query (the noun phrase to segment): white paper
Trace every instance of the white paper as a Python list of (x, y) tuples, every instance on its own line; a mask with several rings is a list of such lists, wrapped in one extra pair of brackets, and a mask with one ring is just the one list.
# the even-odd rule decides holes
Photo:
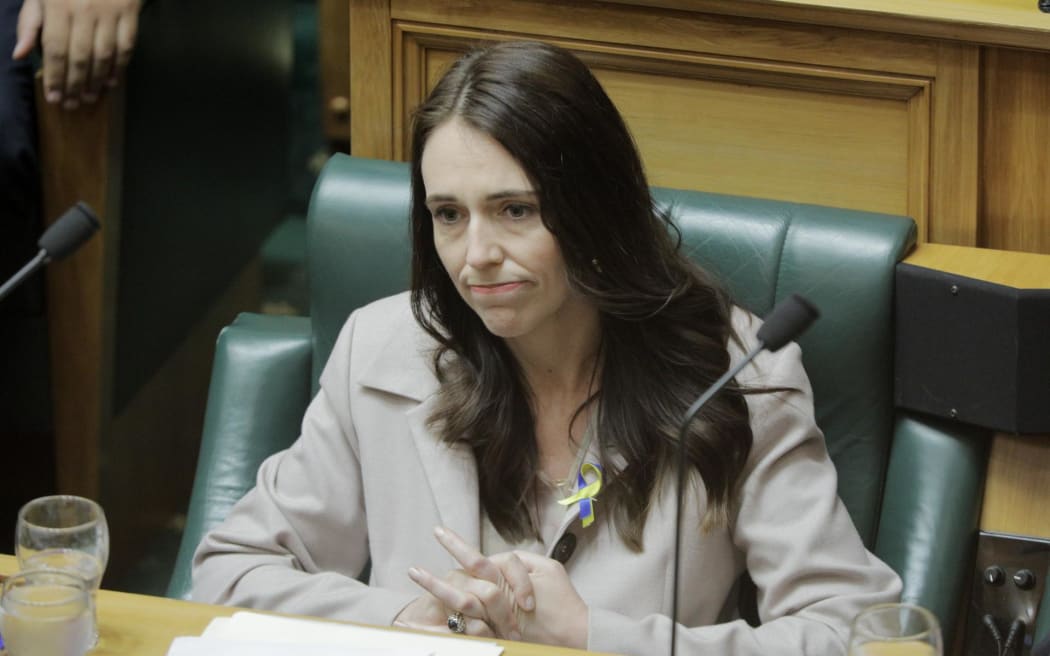
[(297, 656), (432, 656), (432, 652), (424, 650), (384, 649), (373, 649), (328, 645), (296, 645), (292, 648), (287, 644), (281, 643), (250, 641), (237, 641), (200, 637), (179, 637), (174, 640), (167, 652), (167, 656), (289, 656), (290, 651)]
[(281, 617), (241, 611), (236, 613), (230, 618), (215, 618), (201, 636), (206, 638), (242, 641), (249, 641), (288, 645), (330, 645), (368, 649), (409, 650), (441, 656), (498, 656), (503, 653), (503, 648), (497, 644), (489, 642), (362, 627), (344, 624)]

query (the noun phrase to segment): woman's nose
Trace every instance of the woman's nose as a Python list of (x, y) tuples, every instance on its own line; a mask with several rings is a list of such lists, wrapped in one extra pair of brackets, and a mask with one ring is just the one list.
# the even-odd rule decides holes
[(489, 219), (470, 221), (467, 232), (467, 252), (466, 256), (467, 264), (475, 268), (480, 268), (500, 263), (504, 257), (497, 228)]

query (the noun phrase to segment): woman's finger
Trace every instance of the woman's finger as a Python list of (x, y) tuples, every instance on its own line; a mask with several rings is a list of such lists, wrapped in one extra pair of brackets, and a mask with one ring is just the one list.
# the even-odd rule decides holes
[(407, 571), (411, 580), (438, 599), (446, 607), (453, 610), (457, 610), (473, 617), (483, 619), (487, 617), (486, 609), (478, 598), (443, 579), (435, 576), (427, 570), (413, 567)]
[(435, 536), (439, 543), (457, 560), (464, 570), (473, 576), (487, 580), (495, 584), (499, 584), (502, 575), (498, 567), (477, 550), (470, 546), (452, 530), (437, 526), (434, 530)]
[(491, 557), (487, 557), (468, 544), (452, 530), (442, 527), (437, 527), (434, 532), (437, 540), (460, 564), (470, 575), (487, 580), (502, 588), (507, 588), (510, 596), (516, 605), (527, 611), (533, 610), (535, 606), (533, 587), (526, 568), (514, 554), (503, 554)]
[(517, 607), (505, 586), (501, 587), (487, 580), (475, 578), (460, 570), (451, 571), (445, 578), (439, 578), (423, 569), (409, 568), (409, 575), (411, 579), (436, 598), (451, 611), (459, 611), (470, 617), (480, 619), (489, 624), (498, 636), (505, 637), (513, 640), (520, 639), (520, 625), (517, 614)]
[[(463, 635), (481, 637), (498, 638), (489, 625), (481, 620), (473, 618), (465, 618), (466, 627)], [(447, 624), (441, 625), (432, 625), (412, 622), (400, 621), (393, 622), (394, 627), (406, 629), (436, 633), (443, 633), (455, 635), (460, 635), (454, 633), (448, 628)]]
[(495, 555), (491, 557), (492, 562), (497, 565), (510, 588), (517, 604), (522, 610), (530, 612), (535, 610), (535, 600), (533, 587), (528, 568), (515, 552), (509, 552)]

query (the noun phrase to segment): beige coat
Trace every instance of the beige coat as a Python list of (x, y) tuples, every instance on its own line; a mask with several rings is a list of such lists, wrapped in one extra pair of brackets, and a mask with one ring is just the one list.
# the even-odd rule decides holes
[[(260, 468), (256, 488), (235, 506), (227, 520), (204, 538), (195, 556), (193, 596), (196, 600), (387, 625), (420, 591), (405, 571), (419, 565), (439, 574), (457, 566), (432, 537), (433, 526), (448, 526), (473, 544), (479, 544), (481, 524), (475, 461), (467, 449), (445, 447), (426, 427), (437, 383), (430, 367), (431, 342), (411, 317), (406, 293), (374, 303), (354, 313), (343, 328), (303, 422), (301, 438), (289, 449), (267, 459)], [(794, 343), (775, 354), (763, 354), (737, 377), (742, 384), (796, 387), (801, 393), (748, 395), (754, 439), (740, 499), (727, 529), (685, 531), (680, 619), (689, 629), (679, 637), (680, 654), (844, 654), (850, 619), (868, 604), (897, 600), (901, 586), (898, 577), (863, 546), (836, 492), (836, 474), (813, 416), (811, 390)], [(585, 530), (571, 510), (562, 528), (577, 535), (578, 545), (565, 566), (576, 588), (590, 608), (589, 649), (642, 656), (663, 652), (669, 636), (674, 496), (666, 489), (651, 513), (644, 534), (644, 553), (630, 552), (597, 506), (597, 521)], [(755, 629), (735, 619), (735, 582), (746, 568), (757, 585), (761, 626)], [(749, 347), (759, 321), (739, 310), (733, 320)], [(684, 525), (697, 527), (703, 494), (687, 501)], [(371, 560), (372, 567), (368, 586), (354, 579)]]

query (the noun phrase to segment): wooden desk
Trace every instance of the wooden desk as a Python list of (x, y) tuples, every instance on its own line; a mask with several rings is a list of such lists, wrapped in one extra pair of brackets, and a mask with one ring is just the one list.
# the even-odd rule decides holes
[[(138, 656), (164, 656), (175, 637), (200, 635), (211, 620), (217, 617), (234, 615), (240, 608), (209, 605), (149, 596), (102, 590), (98, 598), (98, 610), (100, 629), (100, 646), (90, 652), (91, 656), (124, 656), (131, 654)], [(580, 656), (597, 653), (578, 650), (500, 640), (505, 656)], [(15, 557), (8, 555), (0, 555), (0, 577), (12, 574), (18, 569)]]

